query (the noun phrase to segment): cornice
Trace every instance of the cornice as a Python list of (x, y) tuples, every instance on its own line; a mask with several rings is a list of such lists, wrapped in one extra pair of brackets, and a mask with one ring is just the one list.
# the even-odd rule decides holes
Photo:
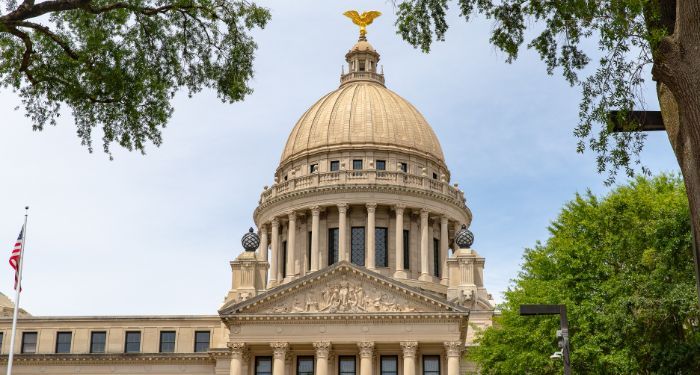
[[(106, 353), (104, 354), (19, 354), (14, 356), (13, 363), (19, 365), (70, 365), (133, 364), (187, 364), (191, 365), (200, 364), (215, 364), (217, 354), (208, 353)], [(8, 356), (3, 354), (0, 358), (0, 365), (7, 363)]]

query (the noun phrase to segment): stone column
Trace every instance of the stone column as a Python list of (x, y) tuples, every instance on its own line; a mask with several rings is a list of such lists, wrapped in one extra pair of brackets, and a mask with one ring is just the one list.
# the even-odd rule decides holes
[(330, 342), (314, 342), (313, 345), (315, 349), (316, 353), (316, 375), (328, 375), (328, 363), (330, 350), (331, 346)]
[(230, 375), (243, 375), (243, 353), (245, 349), (245, 343), (237, 342), (231, 342), (226, 345), (231, 349), (231, 354)]
[(319, 226), (320, 206), (315, 206), (311, 208), (312, 215), (311, 254), (311, 261), (310, 272), (318, 271), (320, 262), (319, 243)]
[(261, 224), (260, 229), (260, 243), (258, 251), (258, 259), (267, 262), (268, 260), (268, 247), (267, 224)]
[(403, 250), (404, 246), (403, 235), (403, 216), (405, 205), (396, 205), (395, 208), (396, 213), (395, 228), (395, 269), (394, 278), (401, 279), (407, 279), (407, 274), (404, 268), (404, 254)]
[(285, 375), (285, 361), (286, 353), (288, 349), (288, 343), (284, 342), (273, 342), (269, 344), (273, 349), (274, 358), (273, 363), (272, 375)]
[(403, 375), (416, 375), (416, 354), (418, 343), (414, 341), (404, 341), (400, 343), (403, 353)]
[(447, 375), (459, 375), (460, 371), (460, 359), (463, 347), (461, 341), (454, 341), (450, 342), (443, 342), (446, 349), (447, 359)]
[(425, 281), (433, 281), (429, 273), (429, 211), (423, 208), (420, 212), (421, 223), (420, 227), (421, 231), (421, 247), (420, 251), (421, 259), (421, 273), (418, 280)]
[(376, 220), (375, 217), (376, 207), (376, 203), (366, 203), (367, 213), (367, 247), (365, 263), (366, 268), (371, 269), (375, 269), (376, 267), (375, 263), (376, 257), (375, 224)]
[(448, 218), (442, 215), (441, 220), (440, 248), (440, 260), (441, 280), (441, 284), (446, 285), (448, 284), (448, 278), (447, 263), (446, 263), (448, 256), (449, 237), (448, 230)]
[(339, 213), (339, 247), (338, 256), (339, 260), (350, 261), (349, 253), (347, 253), (346, 245), (347, 239), (347, 204), (342, 203), (337, 205)]
[(359, 348), (360, 354), (360, 375), (372, 375), (373, 371), (373, 364), (372, 362), (374, 346), (374, 342), (361, 342), (357, 344)]
[(288, 214), (289, 223), (288, 221), (287, 243), (287, 247), (286, 276), (284, 281), (287, 282), (294, 280), (294, 276), (295, 255), (296, 257), (295, 248), (296, 220), (296, 212), (292, 212)]
[(277, 285), (278, 281), (279, 247), (279, 222), (276, 218), (271, 221), (271, 261), (269, 275), (269, 285), (273, 287)]

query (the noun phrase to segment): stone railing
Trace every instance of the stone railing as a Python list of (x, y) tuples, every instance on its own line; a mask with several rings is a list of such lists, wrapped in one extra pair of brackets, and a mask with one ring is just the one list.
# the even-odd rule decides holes
[(375, 185), (379, 187), (383, 185), (402, 186), (429, 191), (441, 194), (453, 199), (466, 208), (466, 203), (463, 191), (443, 181), (432, 179), (427, 176), (421, 176), (409, 174), (403, 172), (376, 170), (343, 170), (341, 171), (326, 172), (294, 177), (265, 188), (261, 195), (260, 204), (264, 204), (271, 199), (283, 196), (289, 193), (329, 186)]
[(384, 75), (378, 73), (366, 71), (359, 71), (357, 72), (350, 72), (341, 76), (340, 80), (341, 84), (351, 81), (366, 80), (375, 81), (384, 84), (385, 82)]

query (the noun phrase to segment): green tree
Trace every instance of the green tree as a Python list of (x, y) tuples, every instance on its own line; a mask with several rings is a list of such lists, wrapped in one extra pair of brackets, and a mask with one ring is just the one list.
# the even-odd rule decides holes
[[(528, 29), (534, 35), (525, 45), (537, 51), (549, 74), (559, 69), (568, 83), (581, 86), (583, 96), (580, 106), (580, 121), (574, 133), (579, 138), (578, 151), (582, 152), (588, 147), (597, 153), (598, 172), (608, 172), (607, 182), (612, 183), (620, 168), (632, 177), (645, 136), (640, 132), (611, 133), (608, 114), (610, 110), (621, 110), (620, 122), (625, 122), (625, 113), (644, 107), (641, 86), (645, 81), (646, 67), (651, 66), (652, 77), (657, 83), (657, 93), (665, 126), (684, 179), (694, 225), (695, 257), (700, 248), (700, 0), (455, 0), (461, 15), (466, 21), (479, 13), (495, 22), (490, 42), (505, 53), (507, 62), (514, 61), (525, 42)], [(398, 34), (412, 45), (428, 52), (433, 40), (443, 41), (448, 27), (446, 19), (449, 0), (398, 0)], [(591, 56), (597, 56), (596, 70), (582, 79), (578, 76), (591, 61)], [(639, 129), (639, 124), (626, 123), (627, 130)], [(700, 295), (700, 279), (697, 290)]]
[(531, 303), (567, 304), (570, 329), (572, 372), (578, 374), (696, 374), (700, 366), (700, 315), (694, 293), (693, 264), (690, 260), (691, 245), (687, 200), (681, 178), (663, 175), (652, 179), (639, 177), (628, 186), (619, 187), (605, 197), (599, 198), (588, 192), (567, 203), (558, 217), (549, 228), (551, 235), (545, 244), (538, 243), (534, 248), (526, 250), (522, 269), (511, 288), (505, 294), (505, 301), (500, 307), (502, 314), (495, 319), (494, 326), (485, 330), (478, 339), (479, 347), (469, 348), (469, 355), (483, 368), (482, 374), (561, 374), (562, 363), (548, 358), (557, 349), (555, 333), (560, 323), (556, 317), (519, 317), (519, 305)]
[(161, 130), (174, 112), (170, 102), (179, 88), (186, 88), (190, 95), (206, 87), (215, 89), (220, 99), (226, 102), (239, 101), (252, 91), (247, 82), (253, 75), (252, 63), (256, 45), (248, 32), (257, 27), (264, 27), (270, 16), (268, 10), (246, 0), (48, 0), (40, 2), (25, 0), (18, 5), (16, 0), (0, 0), (8, 11), (0, 16), (0, 86), (16, 91), (22, 100), (26, 114), (32, 121), (34, 130), (41, 130), (47, 125), (55, 123), (63, 104), (71, 109), (82, 143), (92, 150), (92, 131), (101, 126), (103, 149), (109, 153), (110, 144), (116, 143), (129, 150), (144, 151), (147, 142), (161, 145)]

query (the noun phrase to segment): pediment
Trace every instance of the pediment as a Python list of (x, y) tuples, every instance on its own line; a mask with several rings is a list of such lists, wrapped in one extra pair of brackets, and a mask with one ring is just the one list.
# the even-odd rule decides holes
[(342, 262), (313, 273), (291, 282), (277, 287), (244, 301), (227, 305), (220, 310), (220, 316), (240, 315), (282, 315), (365, 314), (404, 313), (408, 314), (423, 313), (450, 313), (469, 314), (467, 308), (451, 303), (438, 296), (347, 262)]

